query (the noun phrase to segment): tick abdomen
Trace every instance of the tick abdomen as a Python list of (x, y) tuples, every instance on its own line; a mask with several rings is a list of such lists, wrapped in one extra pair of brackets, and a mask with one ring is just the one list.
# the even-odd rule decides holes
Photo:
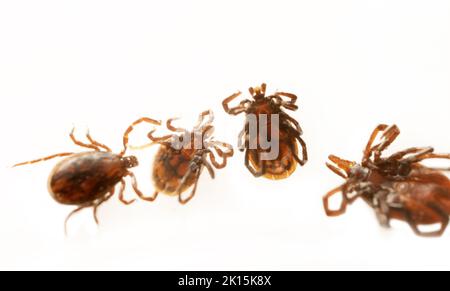
[[(287, 178), (293, 174), (297, 166), (297, 162), (294, 157), (294, 154), (298, 154), (298, 148), (295, 140), (287, 141), (281, 140), (279, 144), (279, 152), (277, 158), (272, 160), (260, 160), (261, 166), (265, 167), (265, 172), (264, 177), (274, 180), (278, 180)], [(255, 168), (259, 170), (258, 161), (259, 161), (258, 154), (258, 150), (250, 150), (250, 161)]]
[(119, 155), (107, 152), (86, 152), (73, 155), (63, 160), (56, 165), (49, 179), (49, 192), (56, 201), (62, 204), (73, 205), (78, 205), (94, 201), (102, 197), (113, 189), (112, 188), (126, 175), (127, 171)]
[[(396, 202), (402, 204), (402, 209), (392, 208), (390, 210), (389, 216), (396, 219), (406, 221), (410, 219), (419, 224), (425, 225), (430, 224), (435, 224), (440, 222), (442, 218), (436, 211), (436, 209), (446, 215), (450, 215), (450, 179), (438, 171), (422, 167), (413, 170), (409, 176), (403, 181), (394, 181), (384, 178), (376, 172), (372, 172), (369, 178), (372, 183), (378, 184), (387, 188), (391, 188), (395, 194)], [(411, 216), (408, 219), (407, 215)]]

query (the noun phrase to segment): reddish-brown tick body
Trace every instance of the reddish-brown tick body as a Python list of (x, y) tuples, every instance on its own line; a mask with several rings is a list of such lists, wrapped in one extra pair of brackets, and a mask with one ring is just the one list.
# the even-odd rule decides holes
[(124, 178), (128, 173), (127, 165), (119, 155), (107, 152), (85, 152), (83, 153), (75, 154), (63, 160), (56, 165), (49, 179), (49, 191), (52, 197), (59, 203), (69, 205), (79, 205), (94, 201), (104, 196)]
[[(157, 191), (173, 196), (178, 195), (178, 191), (182, 193), (192, 186), (195, 182), (197, 173), (195, 172), (188, 173), (190, 165), (194, 158), (195, 154), (195, 150), (185, 149), (177, 150), (172, 148), (170, 144), (161, 144), (157, 154), (156, 155), (153, 167), (153, 180)], [(183, 178), (185, 178), (183, 183), (182, 185)]]

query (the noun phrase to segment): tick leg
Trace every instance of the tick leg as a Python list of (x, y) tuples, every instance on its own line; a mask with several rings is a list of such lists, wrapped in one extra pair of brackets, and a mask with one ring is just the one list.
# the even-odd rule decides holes
[(209, 162), (207, 161), (205, 157), (202, 157), (202, 164), (208, 171), (212, 179), (215, 179), (215, 173), (213, 168)]
[[(203, 112), (199, 115), (199, 116), (198, 120), (194, 128), (196, 129), (200, 129), (204, 128), (204, 127), (212, 124), (214, 120), (214, 114), (212, 110), (208, 110)], [(203, 125), (203, 123), (207, 117), (209, 117), (208, 118), (207, 122)]]
[(427, 237), (437, 237), (442, 236), (446, 229), (449, 223), (449, 218), (446, 212), (436, 205), (432, 204), (428, 204), (430, 205), (424, 206), (423, 211), (430, 212), (431, 212), (439, 216), (441, 219), (440, 223), (441, 225), (440, 229), (434, 232), (424, 232), (419, 229), (419, 224), (413, 220), (411, 213), (407, 210), (405, 210), (405, 215), (408, 223), (416, 234), (420, 236)]
[(225, 153), (221, 149), (216, 146), (214, 146), (214, 148), (222, 159), (222, 163), (218, 163), (216, 158), (212, 151), (209, 152), (210, 159), (215, 168), (220, 169), (222, 169), (226, 167), (227, 163), (227, 159), (233, 156), (234, 155), (234, 151), (231, 146), (232, 145), (225, 144), (223, 145), (229, 146), (229, 151)]
[(223, 163), (218, 163), (216, 158), (214, 154), (210, 150), (209, 155), (211, 162), (216, 169), (222, 169), (226, 167), (227, 163), (227, 160), (224, 156), (222, 162)]
[[(245, 165), (252, 175), (257, 178), (263, 176), (265, 173), (264, 166), (262, 165), (259, 165), (259, 170), (253, 168), (253, 167), (250, 162), (250, 152), (248, 149), (245, 154)], [(261, 162), (259, 163), (261, 164)]]
[[(183, 199), (182, 194), (178, 189), (178, 193), (179, 203), (184, 205), (186, 204), (195, 196), (198, 186), (199, 179), (201, 174), (201, 170), (199, 170), (197, 176), (196, 175), (196, 180), (194, 184), (193, 189), (188, 197), (184, 198)], [(185, 178), (192, 173), (191, 171), (188, 171), (188, 173), (185, 177)], [(180, 188), (181, 190), (181, 186), (185, 183), (184, 182), (180, 184)]]
[(77, 140), (75, 137), (74, 132), (75, 132), (75, 128), (73, 128), (70, 134), (70, 137), (73, 142), (77, 145), (81, 147), (92, 149), (96, 151), (100, 151), (99, 147), (93, 144), (86, 144)]
[(161, 121), (158, 121), (147, 117), (143, 117), (133, 122), (126, 130), (123, 136), (123, 144), (124, 148), (120, 154), (121, 156), (125, 155), (126, 151), (128, 147), (129, 140), (129, 136), (134, 129), (134, 127), (142, 123), (148, 123), (152, 125), (156, 125), (160, 126), (161, 125)]
[(294, 105), (296, 102), (298, 98), (295, 94), (284, 92), (278, 92), (274, 94), (276, 95), (274, 96), (286, 97), (290, 99), (290, 101), (288, 101), (288, 104)]
[(32, 164), (40, 162), (47, 161), (54, 158), (60, 157), (64, 157), (73, 155), (75, 153), (61, 153), (57, 154), (42, 158), (30, 161), (20, 163), (13, 165), (13, 169), (14, 167), (18, 167), (20, 166)]
[(87, 139), (89, 140), (91, 144), (100, 148), (102, 148), (106, 150), (108, 152), (112, 152), (112, 150), (107, 146), (98, 142), (92, 138), (89, 131), (88, 131), (86, 135)]
[[(305, 165), (307, 163), (308, 159), (307, 147), (305, 141), (299, 136), (301, 135), (297, 135), (296, 138), (299, 142), (302, 148), (302, 153), (303, 159), (298, 161), (301, 166)], [(297, 158), (298, 160), (298, 157)]]
[(302, 160), (301, 160), (298, 155), (298, 154), (295, 153), (295, 149), (292, 145), (291, 147), (291, 151), (293, 156), (295, 160), (299, 165), (304, 166), (306, 164), (307, 160), (306, 161), (304, 157)]
[(243, 152), (244, 150), (248, 148), (248, 136), (249, 126), (247, 122), (245, 126), (243, 129), (240, 133), (238, 137), (238, 145), (239, 151)]
[[(424, 160), (431, 159), (450, 159), (450, 154), (441, 154), (429, 153), (419, 157), (418, 158), (412, 162), (420, 162)], [(444, 171), (450, 171), (450, 168), (432, 168), (432, 169)]]
[[(232, 95), (225, 99), (222, 103), (224, 109), (226, 113), (233, 115), (237, 115), (241, 113), (245, 112), (246, 109), (242, 102), (241, 102), (239, 106), (232, 108), (229, 107), (229, 103), (230, 103), (239, 96), (241, 95), (241, 92), (239, 92)], [(247, 100), (243, 102), (251, 102)]]
[(413, 147), (415, 148), (410, 148), (403, 151), (401, 151), (392, 155), (387, 159), (390, 160), (399, 160), (410, 154), (414, 154), (414, 155), (404, 160), (413, 163), (417, 162), (423, 156), (433, 152), (435, 150), (434, 149), (430, 147), (426, 148), (421, 148)]
[(130, 172), (129, 171), (128, 176), (130, 176), (132, 182), (132, 186), (135, 192), (141, 200), (152, 202), (155, 201), (158, 196), (159, 193), (158, 192), (154, 192), (154, 195), (150, 197), (146, 196), (139, 190), (137, 180), (134, 174)]
[(399, 128), (395, 125), (393, 125), (384, 132), (382, 136), (382, 142), (378, 145), (374, 147), (374, 157), (375, 161), (379, 160), (383, 151), (387, 149), (395, 140), (398, 136), (399, 136), (400, 132)]
[[(376, 217), (378, 221), (381, 226), (386, 228), (390, 228), (390, 221), (391, 219), (389, 215), (390, 208), (394, 206), (393, 204), (388, 202), (388, 195), (393, 194), (393, 190), (389, 188), (385, 188), (381, 185), (382, 189), (377, 192), (373, 195), (373, 202), (368, 204), (375, 209)], [(395, 205), (396, 208), (402, 208), (402, 205)], [(363, 186), (361, 190), (362, 191), (368, 192), (368, 190), (364, 190)], [(366, 186), (366, 189), (370, 188)]]
[(115, 190), (113, 188), (110, 193), (106, 195), (103, 199), (101, 199), (95, 203), (94, 202), (93, 209), (93, 213), (94, 219), (97, 225), (99, 225), (98, 212), (98, 210), (99, 206), (100, 206), (111, 198), (114, 194)]
[[(332, 217), (340, 216), (346, 212), (347, 205), (348, 203), (344, 193), (343, 192), (343, 186), (340, 186), (336, 188), (327, 193), (323, 198), (323, 205), (327, 216)], [(339, 209), (337, 210), (331, 210), (329, 206), (329, 199), (337, 193), (342, 193), (342, 201)]]
[(157, 137), (153, 136), (156, 130), (152, 130), (152, 131), (148, 133), (148, 138), (154, 143), (159, 143), (167, 141), (169, 139), (173, 138), (173, 135), (168, 135), (161, 137)]
[(123, 204), (128, 205), (129, 205), (135, 202), (135, 199), (127, 200), (125, 199), (124, 195), (126, 184), (123, 178), (120, 183), (121, 183), (121, 187), (119, 193), (119, 199)]
[(364, 151), (363, 162), (364, 164), (364, 162), (369, 160), (373, 152), (373, 145), (379, 133), (386, 130), (388, 127), (388, 125), (383, 124), (379, 124), (372, 133), (370, 137), (366, 147)]
[(303, 133), (303, 131), (298, 121), (293, 118), (289, 115), (285, 113), (281, 113), (281, 116), (286, 119), (296, 127), (296, 129), (299, 133), (301, 136)]
[(174, 125), (173, 127), (173, 122), (179, 119), (177, 118), (172, 118), (168, 120), (167, 121), (166, 125), (169, 130), (173, 132), (177, 132), (184, 133), (186, 134), (188, 131), (184, 129), (175, 127)]
[(67, 236), (68, 234), (67, 228), (68, 222), (73, 215), (77, 213), (86, 208), (92, 207), (93, 205), (93, 203), (87, 203), (89, 204), (85, 204), (81, 206), (80, 206), (71, 212), (69, 214), (66, 218), (64, 224), (65, 235)]
[[(297, 96), (293, 94), (289, 93), (281, 92), (279, 92), (275, 94), (276, 97), (281, 99), (281, 106), (285, 107), (286, 109), (294, 111), (298, 110), (298, 106), (296, 105), (295, 105), (297, 98)], [(291, 100), (287, 102), (282, 100), (281, 97), (282, 96), (287, 97)]]

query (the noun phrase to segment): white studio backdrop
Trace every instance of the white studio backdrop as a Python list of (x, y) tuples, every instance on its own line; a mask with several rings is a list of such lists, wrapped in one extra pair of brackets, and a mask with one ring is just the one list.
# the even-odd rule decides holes
[[(0, 269), (75, 269), (224, 270), (375, 269), (450, 269), (449, 232), (439, 239), (417, 238), (405, 223), (394, 223), (392, 230), (381, 229), (371, 209), (361, 202), (353, 204), (343, 217), (326, 218), (320, 197), (343, 181), (324, 166), (327, 156), (332, 153), (358, 162), (370, 133), (378, 123), (397, 124), (403, 132), (391, 151), (411, 146), (434, 146), (438, 152), (450, 152), (450, 137), (448, 133), (450, 101), (450, 1), (420, 0), (203, 1), (91, 1), (0, 1), (0, 124), (2, 136), (0, 162), (2, 187), (0, 205)], [(69, 237), (64, 237), (63, 222), (71, 208), (56, 204), (47, 193), (47, 178), (56, 161), (15, 169), (9, 167), (15, 163), (59, 152), (77, 150), (67, 136), (74, 125), (81, 139), (88, 127), (94, 137), (120, 151), (123, 132), (130, 122), (142, 116), (164, 119), (181, 116), (180, 124), (190, 127), (201, 110), (212, 109), (216, 113), (216, 138), (235, 144), (245, 119), (226, 115), (220, 105), (224, 98), (241, 89), (248, 98), (246, 88), (267, 82), (269, 92), (281, 90), (299, 95), (299, 111), (291, 114), (302, 123), (311, 161), (286, 180), (276, 182), (252, 177), (244, 166), (242, 153), (238, 152), (225, 169), (217, 171), (214, 182), (204, 172), (196, 197), (184, 207), (171, 197), (160, 196), (155, 203), (138, 202), (126, 207), (114, 198), (100, 209), (101, 226), (96, 228), (90, 211), (84, 211), (69, 223)], [(142, 164), (135, 172), (144, 191), (151, 194), (150, 168), (156, 148), (135, 152)], [(144, 143), (148, 127), (142, 126), (131, 138), (133, 144)], [(134, 196), (129, 188), (126, 195)]]

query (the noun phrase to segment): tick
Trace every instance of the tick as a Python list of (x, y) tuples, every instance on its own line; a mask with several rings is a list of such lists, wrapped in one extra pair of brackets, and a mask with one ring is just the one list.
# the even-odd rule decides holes
[(142, 118), (129, 126), (123, 137), (123, 142), (124, 148), (119, 154), (113, 153), (109, 147), (94, 140), (88, 132), (85, 136), (90, 143), (84, 143), (76, 139), (73, 129), (70, 135), (71, 140), (78, 146), (89, 149), (90, 151), (77, 153), (71, 152), (60, 153), (43, 158), (14, 165), (15, 167), (32, 164), (56, 158), (65, 157), (53, 168), (48, 181), (48, 188), (50, 194), (59, 204), (79, 206), (69, 214), (65, 221), (65, 229), (67, 235), (67, 222), (74, 214), (86, 208), (92, 207), (95, 221), (99, 223), (97, 212), (100, 205), (107, 201), (114, 195), (116, 186), (120, 182), (119, 200), (127, 206), (136, 200), (125, 200), (124, 193), (126, 184), (124, 178), (130, 176), (133, 189), (138, 196), (144, 200), (151, 200), (151, 198), (145, 197), (138, 187), (135, 175), (129, 170), (138, 166), (138, 159), (134, 156), (125, 156), (128, 146), (128, 135), (132, 130), (134, 125), (144, 122), (159, 126), (159, 122), (149, 118)]
[[(393, 143), (400, 133), (399, 128), (395, 125), (389, 127), (383, 123), (374, 130), (364, 151), (364, 155), (361, 164), (341, 159), (333, 155), (329, 157), (331, 163), (327, 163), (328, 168), (346, 180), (344, 184), (330, 191), (323, 199), (325, 211), (328, 216), (338, 216), (344, 214), (348, 205), (361, 198), (371, 207), (375, 210), (378, 220), (382, 226), (389, 227), (392, 219), (400, 220), (407, 222), (416, 234), (422, 236), (441, 236), (449, 224), (450, 202), (450, 181), (444, 172), (450, 169), (432, 168), (420, 163), (429, 159), (450, 159), (450, 154), (436, 154), (432, 147), (419, 148), (415, 147), (400, 151), (387, 157), (382, 156), (383, 152)], [(339, 209), (335, 210), (330, 209), (330, 198), (339, 193), (343, 196)], [(425, 231), (421, 228), (439, 225), (439, 229), (435, 231)], [(376, 139), (382, 133), (380, 142), (374, 145)]]
[[(239, 147), (241, 151), (245, 151), (245, 165), (250, 172), (256, 177), (263, 177), (274, 180), (278, 180), (287, 178), (296, 170), (297, 164), (305, 165), (308, 159), (308, 156), (306, 144), (302, 138), (303, 131), (298, 121), (286, 113), (284, 109), (295, 111), (299, 108), (296, 104), (297, 96), (290, 93), (278, 92), (273, 95), (266, 96), (266, 84), (263, 83), (260, 87), (250, 88), (249, 91), (253, 99), (241, 101), (237, 107), (230, 107), (231, 102), (241, 95), (241, 92), (236, 93), (225, 99), (222, 104), (225, 111), (231, 115), (238, 115), (245, 112), (246, 118), (246, 122), (244, 127), (239, 136)], [(302, 151), (302, 159), (299, 158), (299, 148), (298, 144), (300, 144)]]
[[(154, 137), (155, 129), (147, 135), (152, 142), (160, 145), (154, 161), (152, 174), (156, 190), (153, 197), (156, 198), (160, 192), (172, 196), (178, 196), (180, 204), (186, 204), (194, 197), (202, 171), (206, 168), (212, 178), (215, 178), (214, 168), (219, 169), (225, 168), (227, 164), (227, 159), (232, 157), (234, 153), (232, 146), (228, 144), (214, 140), (211, 136), (214, 131), (213, 122), (214, 116), (212, 111), (206, 111), (199, 115), (198, 122), (192, 131), (172, 126), (175, 119), (169, 119), (167, 122), (167, 128), (174, 133), (160, 137)], [(181, 195), (192, 187), (192, 191), (186, 198)], [(221, 158), (220, 163), (216, 155)]]

